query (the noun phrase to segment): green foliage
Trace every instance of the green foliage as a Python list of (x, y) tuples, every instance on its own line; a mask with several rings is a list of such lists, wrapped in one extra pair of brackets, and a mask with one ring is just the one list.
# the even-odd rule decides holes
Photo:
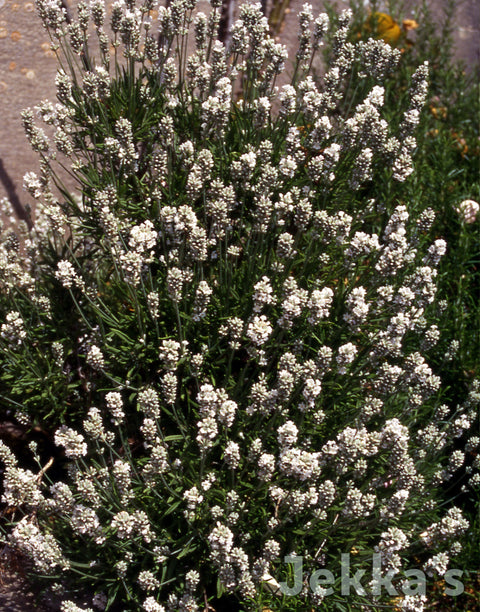
[[(422, 600), (363, 594), (341, 595), (338, 573), (332, 597), (308, 591), (289, 597), (265, 588), (265, 573), (290, 584), (294, 577), (284, 557), (294, 551), (304, 557), (306, 577), (319, 568), (338, 570), (340, 553), (350, 553), (351, 573), (371, 569), (372, 554), (382, 552), (384, 567), (397, 570), (396, 587), (410, 567), (425, 568), (433, 582), (444, 573), (443, 563), (471, 562), (473, 551), (465, 543), (479, 531), (458, 509), (478, 500), (478, 443), (473, 426), (478, 405), (478, 219), (469, 224), (457, 209), (462, 200), (478, 198), (478, 127), (467, 117), (478, 96), (465, 77), (462, 97), (455, 90), (463, 76), (452, 65), (430, 63), (432, 88), (423, 112), (424, 60), (434, 60), (438, 50), (432, 32), (420, 28), (417, 42), (398, 54), (387, 43), (376, 47), (385, 68), (380, 72), (369, 64), (369, 34), (380, 34), (381, 20), (358, 8), (349, 31), (345, 12), (326, 33), (326, 75), (316, 83), (308, 78), (320, 38), (306, 8), (300, 16), (300, 45), (289, 86), (276, 90), (284, 54), (273, 42), (258, 7), (244, 6), (230, 55), (214, 40), (220, 12), (215, 2), (208, 20), (196, 16), (196, 52), (186, 60), (187, 31), (192, 19), (191, 5), (176, 1), (159, 16), (160, 47), (150, 34), (149, 1), (135, 11), (118, 6), (112, 18), (113, 66), (103, 48), (96, 68), (79, 12), (78, 32), (61, 18), (61, 10), (39, 4), (65, 73), (57, 79), (59, 107), (40, 106), (39, 113), (52, 140), (24, 113), (26, 133), (42, 160), (41, 177), (26, 176), (27, 188), (37, 201), (36, 226), (17, 251), (7, 233), (3, 236), (0, 303), (2, 363), (0, 400), (19, 420), (40, 426), (57, 447), (51, 473), (45, 448), (33, 449), (39, 472), (17, 463), (3, 443), (5, 504), (11, 509), (8, 542), (32, 557), (38, 574), (62, 593), (64, 611), (79, 609), (68, 600), (86, 592), (102, 596), (106, 610), (196, 610), (209, 604), (240, 610), (353, 610), (363, 606), (423, 610)], [(58, 168), (66, 169), (75, 187), (69, 187)], [(104, 29), (95, 25), (101, 50)], [(325, 17), (315, 26), (327, 30)], [(202, 26), (210, 32), (202, 44)], [(394, 44), (407, 44), (403, 33)]]

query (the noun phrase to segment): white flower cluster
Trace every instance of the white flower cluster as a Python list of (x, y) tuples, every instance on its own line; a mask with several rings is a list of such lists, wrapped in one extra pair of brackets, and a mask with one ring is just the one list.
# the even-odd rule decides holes
[(200, 389), (197, 395), (197, 400), (199, 407), (199, 411), (202, 418), (197, 423), (198, 430), (197, 441), (203, 452), (212, 447), (218, 432), (218, 425), (230, 428), (234, 421), (238, 407), (235, 401), (229, 399), (224, 389), (215, 389), (211, 384), (203, 384)]
[(56, 445), (60, 447), (64, 447), (66, 456), (70, 458), (79, 458), (85, 456), (87, 452), (87, 446), (82, 435), (63, 424), (55, 433), (54, 440)]
[(12, 507), (25, 505), (33, 508), (37, 508), (43, 503), (43, 497), (40, 490), (38, 477), (29, 470), (25, 470), (16, 466), (8, 466), (4, 474), (3, 481), (3, 487), (4, 491), (1, 500), (5, 503)]
[(57, 567), (63, 570), (69, 569), (69, 561), (64, 557), (59, 543), (55, 540), (54, 536), (48, 533), (43, 533), (30, 517), (25, 517), (17, 523), (9, 537), (10, 543), (31, 558), (37, 571), (41, 573), (53, 573)]
[(102, 351), (97, 345), (93, 345), (89, 347), (87, 352), (86, 359), (87, 363), (94, 368), (100, 369), (104, 367), (105, 363), (104, 357)]
[(71, 262), (64, 260), (58, 262), (57, 266), (57, 270), (55, 274), (56, 277), (61, 283), (65, 288), (69, 289), (74, 286), (82, 286), (81, 280), (75, 270)]
[(113, 433), (105, 430), (100, 410), (95, 407), (91, 407), (88, 411), (87, 417), (83, 422), (83, 428), (85, 432), (91, 439), (105, 442), (110, 445), (114, 439)]
[(145, 542), (149, 543), (152, 539), (152, 531), (150, 522), (145, 512), (138, 510), (131, 514), (124, 510), (122, 510), (113, 516), (111, 523), (111, 528), (115, 531), (118, 538), (122, 539), (130, 539), (133, 535), (137, 534), (141, 536)]
[(143, 609), (147, 612), (165, 612), (165, 609), (161, 604), (157, 603), (153, 596), (149, 596), (151, 597), (147, 597), (143, 603)]
[(105, 397), (107, 408), (112, 417), (112, 421), (115, 426), (120, 425), (123, 421), (125, 417), (122, 395), (118, 392), (108, 392)]
[(462, 511), (458, 508), (454, 507), (449, 509), (444, 517), (438, 522), (433, 524), (423, 533), (421, 535), (422, 540), (430, 547), (439, 542), (444, 542), (453, 539), (466, 531), (469, 527), (469, 523), (463, 516)]
[(160, 417), (160, 403), (159, 396), (153, 388), (145, 388), (139, 392), (137, 399), (138, 404), (138, 408), (146, 417), (156, 419)]
[(20, 313), (15, 311), (11, 311), (6, 316), (6, 321), (1, 325), (0, 332), (0, 336), (8, 343), (12, 345), (21, 345), (28, 334), (25, 329), (24, 323)]
[(155, 232), (153, 223), (148, 220), (141, 224), (131, 228), (128, 246), (133, 250), (142, 254), (152, 250), (155, 246), (157, 241), (157, 232)]
[(61, 603), (61, 607), (60, 608), (61, 612), (94, 612), (92, 608), (84, 608), (79, 606), (73, 602), (69, 600), (66, 600)]
[(265, 315), (255, 315), (252, 319), (247, 328), (246, 333), (247, 336), (255, 346), (261, 346), (265, 344), (273, 332), (273, 328), (268, 319)]
[(79, 504), (74, 506), (71, 517), (71, 524), (74, 531), (79, 534), (92, 537), (96, 544), (102, 544), (106, 539), (102, 532), (100, 522), (98, 517), (94, 510), (81, 504)]
[(375, 551), (381, 554), (382, 565), (390, 570), (392, 569), (398, 572), (401, 566), (401, 561), (398, 553), (407, 548), (409, 544), (409, 540), (406, 534), (400, 529), (395, 527), (391, 527), (387, 531), (382, 533), (379, 544), (375, 547)]
[(477, 201), (472, 200), (468, 199), (461, 202), (456, 208), (456, 210), (465, 223), (470, 224), (474, 223), (476, 221), (478, 214), (480, 210), (480, 206)]
[(423, 565), (423, 569), (425, 570), (427, 574), (431, 576), (435, 574), (442, 576), (444, 575), (448, 568), (450, 558), (448, 553), (443, 552), (437, 554), (432, 557)]

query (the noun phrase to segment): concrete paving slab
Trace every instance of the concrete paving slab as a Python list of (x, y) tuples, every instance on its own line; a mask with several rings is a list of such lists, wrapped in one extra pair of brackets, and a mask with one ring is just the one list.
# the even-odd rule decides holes
[[(19, 214), (30, 198), (22, 189), (23, 177), (26, 172), (38, 170), (37, 156), (30, 149), (23, 132), (20, 117), (21, 110), (42, 100), (55, 98), (54, 81), (57, 66), (54, 54), (51, 50), (47, 33), (43, 30), (33, 2), (22, 0), (0, 0), (0, 197), (8, 196)], [(480, 57), (480, 2), (476, 0), (465, 0), (457, 3), (454, 34), (456, 45), (456, 57), (465, 61), (470, 68), (479, 65)], [(303, 0), (291, 0), (283, 31), (279, 37), (292, 49), (296, 44), (297, 14), (303, 4)], [(429, 0), (436, 18), (440, 21), (443, 8), (449, 0)], [(322, 0), (312, 0), (314, 10), (320, 12), (325, 8)], [(347, 6), (348, 2), (338, 0), (336, 4), (340, 8)], [(68, 0), (71, 7), (75, 6), (77, 0)], [(415, 7), (415, 2), (410, 2), (411, 7)]]

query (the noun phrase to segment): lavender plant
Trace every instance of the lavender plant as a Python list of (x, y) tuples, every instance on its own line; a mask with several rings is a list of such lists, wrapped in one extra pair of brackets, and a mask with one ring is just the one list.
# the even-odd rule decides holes
[[(24, 185), (37, 202), (34, 228), (23, 228), (21, 249), (7, 231), (1, 245), (3, 400), (16, 408), (18, 419), (42, 419), (55, 427), (54, 443), (64, 453), (50, 462), (32, 445), (37, 471), (22, 466), (4, 443), (0, 455), (5, 466), (3, 502), (15, 511), (6, 540), (32, 559), (36, 572), (63, 596), (62, 611), (78, 610), (74, 593), (91, 593), (92, 608), (157, 611), (197, 610), (229, 601), (230, 609), (328, 609), (343, 605), (344, 593), (309, 588), (308, 576), (319, 569), (337, 567), (341, 553), (352, 553), (351, 572), (368, 568), (373, 554), (380, 555), (382, 571), (392, 573), (400, 610), (424, 610), (424, 592), (408, 589), (408, 570), (416, 563), (429, 576), (443, 576), (458, 554), (470, 525), (457, 507), (442, 511), (437, 489), (453, 476), (480, 440), (468, 435), (480, 391), (477, 381), (462, 405), (445, 405), (441, 380), (430, 368), (425, 354), (438, 340), (437, 267), (448, 246), (442, 238), (431, 239), (432, 209), (415, 216), (405, 202), (367, 199), (365, 187), (379, 180), (404, 183), (412, 173), (416, 129), (427, 92), (428, 65), (420, 65), (412, 77), (407, 103), (392, 126), (383, 115), (383, 81), (397, 66), (401, 53), (380, 40), (348, 42), (350, 12), (343, 12), (333, 30), (325, 13), (315, 17), (307, 4), (299, 16), (299, 47), (286, 80), (287, 50), (271, 37), (259, 4), (242, 4), (227, 47), (216, 39), (222, 3), (214, 0), (207, 16), (187, 0), (175, 0), (167, 7), (116, 1), (108, 23), (102, 2), (79, 3), (76, 19), (70, 19), (58, 1), (37, 0), (37, 8), (58, 55), (57, 104), (43, 101), (36, 109), (22, 113), (26, 134), (40, 158), (40, 174), (27, 173)], [(372, 577), (350, 595), (349, 605), (383, 606), (394, 594), (378, 590)], [(284, 556), (303, 557), (302, 589), (293, 596), (278, 584), (291, 578)], [(333, 38), (332, 55), (321, 84), (312, 79), (311, 68), (327, 33)], [(368, 75), (374, 82), (362, 101), (340, 115), (337, 110), (349, 89)]]

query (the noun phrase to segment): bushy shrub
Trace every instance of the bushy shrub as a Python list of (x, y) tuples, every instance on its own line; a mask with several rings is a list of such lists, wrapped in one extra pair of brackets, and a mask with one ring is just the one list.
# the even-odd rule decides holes
[[(325, 13), (315, 18), (307, 4), (300, 15), (299, 46), (288, 84), (275, 85), (285, 74), (286, 49), (271, 38), (259, 5), (243, 4), (227, 49), (216, 39), (221, 3), (213, 0), (209, 16), (195, 11), (195, 2), (175, 0), (151, 19), (153, 3), (115, 2), (108, 26), (101, 2), (79, 3), (77, 20), (69, 21), (59, 3), (40, 0), (36, 4), (58, 54), (57, 103), (41, 102), (36, 111), (45, 126), (37, 126), (33, 109), (22, 113), (26, 134), (41, 159), (41, 173), (26, 175), (24, 184), (36, 201), (36, 226), (23, 234), (21, 248), (10, 233), (2, 240), (2, 298), (3, 400), (18, 408), (17, 418), (49, 423), (65, 456), (53, 459), (63, 474), (52, 480), (50, 463), (32, 446), (40, 471), (23, 468), (4, 444), (0, 450), (5, 469), (3, 502), (16, 509), (7, 541), (31, 557), (38, 572), (64, 596), (63, 610), (75, 610), (74, 593), (91, 592), (95, 608), (131, 610), (197, 610), (214, 600), (230, 602), (231, 609), (328, 609), (342, 605), (339, 559), (349, 553), (350, 573), (371, 571), (374, 553), (398, 590), (382, 589), (371, 574), (350, 594), (349, 605), (381, 605), (400, 594), (397, 604), (402, 610), (422, 610), (426, 597), (410, 585), (408, 570), (416, 565), (429, 576), (445, 576), (470, 525), (456, 506), (442, 511), (438, 492), (479, 444), (479, 437), (465, 437), (474, 419), (480, 388), (474, 381), (465, 401), (452, 409), (444, 403), (441, 379), (430, 368), (427, 357), (439, 338), (438, 321), (446, 305), (436, 303), (437, 267), (447, 247), (443, 238), (430, 236), (434, 211), (412, 212), (406, 202), (368, 197), (370, 185), (404, 183), (412, 173), (416, 130), (427, 93), (428, 66), (422, 63), (413, 74), (405, 106), (394, 120), (385, 120), (383, 80), (395, 69), (401, 53), (379, 39), (349, 42), (349, 11), (343, 12), (333, 30)], [(303, 557), (304, 578), (325, 567), (337, 571), (333, 594), (311, 590), (307, 579), (300, 592), (290, 596), (280, 585), (292, 570), (283, 557)], [(321, 85), (310, 76), (313, 60), (328, 33), (333, 51)], [(357, 80), (367, 93), (359, 103), (338, 113), (344, 97)], [(95, 60), (88, 35), (99, 45)], [(196, 43), (187, 54), (189, 33)]]

